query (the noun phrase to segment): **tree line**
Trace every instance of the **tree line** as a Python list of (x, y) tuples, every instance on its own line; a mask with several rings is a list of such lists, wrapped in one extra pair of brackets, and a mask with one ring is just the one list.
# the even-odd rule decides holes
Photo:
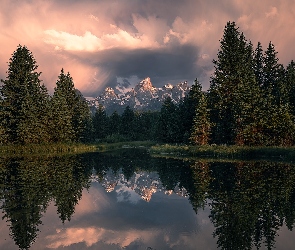
[(41, 72), (37, 72), (38, 66), (34, 57), (27, 47), (19, 45), (8, 62), (7, 79), (1, 80), (2, 84), (0, 91), (1, 98), (0, 103), (0, 142), (3, 144), (23, 144), (38, 143), (61, 142), (85, 142), (91, 140), (92, 122), (89, 108), (86, 101), (78, 90), (75, 89), (72, 77), (62, 69), (58, 79), (52, 96), (48, 95), (48, 91), (40, 79)]
[(200, 145), (211, 143), (218, 144), (241, 145), (268, 145), (289, 146), (294, 144), (295, 134), (294, 118), (295, 112), (295, 64), (293, 60), (285, 67), (279, 62), (274, 46), (271, 41), (264, 52), (259, 41), (255, 50), (250, 40), (249, 42), (234, 22), (228, 22), (225, 27), (224, 32), (217, 55), (217, 59), (213, 61), (214, 67), (214, 72), (211, 78), (210, 89), (206, 92), (201, 92), (201, 86), (197, 80), (186, 98), (176, 106), (167, 99), (161, 109), (160, 119), (161, 139), (168, 142), (189, 142)]
[(7, 78), (2, 81), (0, 107), (0, 143), (21, 143), (74, 142), (107, 141), (112, 142), (130, 140), (152, 140), (169, 143), (188, 143), (200, 145), (211, 144), (282, 146), (289, 146), (294, 144), (295, 136), (294, 118), (295, 114), (295, 62), (291, 61), (286, 67), (279, 63), (275, 46), (270, 42), (265, 52), (259, 41), (255, 50), (251, 41), (247, 40), (234, 22), (228, 22), (225, 27), (223, 36), (220, 41), (220, 48), (217, 54), (217, 59), (213, 60), (214, 72), (211, 78), (209, 90), (204, 92), (197, 78), (186, 97), (178, 103), (174, 103), (169, 97), (165, 100), (159, 112), (142, 112), (126, 107), (122, 115), (115, 112), (108, 117), (102, 105), (97, 109), (96, 113), (92, 116), (86, 101), (78, 90), (74, 86), (72, 77), (62, 69), (56, 83), (54, 93), (51, 97), (39, 78), (41, 73), (37, 71), (38, 66), (31, 52), (24, 46), (19, 46), (10, 59), (8, 65)]

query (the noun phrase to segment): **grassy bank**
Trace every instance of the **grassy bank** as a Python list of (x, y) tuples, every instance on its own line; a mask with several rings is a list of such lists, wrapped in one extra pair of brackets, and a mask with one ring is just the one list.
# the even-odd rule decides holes
[(49, 154), (72, 153), (79, 153), (99, 151), (110, 151), (125, 148), (149, 148), (157, 143), (149, 141), (132, 141), (133, 142), (102, 143), (89, 144), (73, 143), (69, 144), (63, 143), (41, 144), (16, 145), (0, 145), (0, 155), (18, 155), (39, 154)]
[(150, 153), (153, 154), (169, 155), (186, 156), (208, 158), (219, 158), (242, 159), (259, 159), (287, 161), (295, 161), (295, 147), (258, 147), (236, 146), (224, 146), (220, 145), (204, 146), (194, 146), (172, 145), (166, 144), (164, 145), (155, 145), (150, 148)]
[(96, 145), (99, 151), (107, 151), (116, 150), (124, 148), (150, 148), (158, 143), (151, 141), (129, 141), (131, 142), (126, 142), (108, 143), (100, 143)]
[(93, 151), (97, 151), (97, 146), (92, 144), (83, 144), (77, 143), (73, 144), (57, 143), (51, 144), (39, 144), (17, 145), (1, 145), (0, 148), (0, 155), (18, 155), (39, 154), (49, 154), (70, 153), (80, 153)]

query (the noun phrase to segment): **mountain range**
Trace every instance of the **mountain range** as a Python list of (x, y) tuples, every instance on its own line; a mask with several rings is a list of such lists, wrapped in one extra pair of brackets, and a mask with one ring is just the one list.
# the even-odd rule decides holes
[(120, 195), (131, 198), (132, 194), (134, 194), (139, 198), (145, 201), (149, 202), (153, 194), (157, 192), (162, 192), (168, 195), (175, 194), (184, 197), (188, 197), (188, 193), (186, 189), (178, 185), (172, 190), (167, 190), (163, 185), (157, 172), (148, 172), (142, 171), (134, 172), (132, 176), (127, 180), (122, 171), (122, 170), (115, 173), (111, 170), (107, 170), (103, 178), (97, 176), (93, 173), (91, 180), (93, 182), (99, 182), (106, 191), (107, 192), (111, 192), (115, 191)]
[(175, 85), (170, 84), (166, 84), (161, 88), (157, 88), (153, 86), (149, 77), (147, 77), (138, 83), (135, 87), (130, 90), (118, 87), (114, 89), (110, 87), (108, 87), (98, 96), (94, 98), (85, 97), (90, 107), (93, 112), (100, 106), (98, 105), (103, 105), (106, 111), (109, 115), (116, 111), (121, 114), (127, 106), (135, 110), (146, 111), (156, 111), (160, 110), (163, 102), (169, 96), (173, 102), (178, 103), (189, 92), (190, 88), (187, 82), (181, 82)]

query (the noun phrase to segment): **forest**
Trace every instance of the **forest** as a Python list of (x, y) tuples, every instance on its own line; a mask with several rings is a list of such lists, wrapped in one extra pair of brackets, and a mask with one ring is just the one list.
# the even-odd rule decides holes
[(101, 105), (93, 116), (82, 94), (75, 87), (71, 75), (62, 69), (57, 79), (53, 95), (49, 95), (47, 89), (40, 79), (41, 73), (37, 71), (38, 66), (31, 51), (25, 46), (19, 45), (8, 62), (7, 76), (0, 88), (0, 144), (33, 144), (63, 142), (110, 142), (144, 140), (150, 140), (167, 143), (178, 143), (198, 145), (214, 144), (223, 145), (274, 146), (294, 146), (295, 134), (294, 118), (295, 114), (295, 62), (291, 61), (287, 66), (280, 64), (274, 44), (270, 41), (265, 51), (259, 41), (256, 47), (247, 39), (234, 22), (229, 22), (225, 25), (223, 36), (220, 41), (220, 47), (217, 53), (217, 59), (213, 60), (214, 68), (208, 91), (202, 91), (202, 84), (196, 79), (187, 96), (179, 103), (175, 103), (168, 97), (164, 102), (159, 112), (142, 112), (126, 107), (122, 115), (115, 112), (109, 116)]

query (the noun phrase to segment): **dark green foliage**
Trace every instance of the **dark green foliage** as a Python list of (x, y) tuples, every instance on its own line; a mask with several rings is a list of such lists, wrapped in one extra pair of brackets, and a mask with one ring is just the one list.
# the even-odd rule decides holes
[(53, 118), (53, 127), (61, 129), (58, 131), (54, 130), (54, 140), (60, 141), (64, 141), (85, 142), (90, 140), (92, 135), (92, 121), (89, 108), (84, 98), (79, 91), (75, 89), (74, 85), (73, 80), (69, 73), (65, 74), (62, 68), (60, 75), (59, 75), (56, 83), (56, 87), (51, 101), (53, 107), (59, 106), (59, 108), (52, 110)]
[(134, 126), (135, 115), (133, 110), (128, 106), (124, 109), (123, 115), (122, 113), (121, 117), (121, 121), (119, 129), (120, 134), (124, 136), (127, 140), (133, 140), (134, 138)]
[(15, 143), (37, 143), (49, 141), (48, 121), (47, 117), (48, 105), (48, 97), (47, 90), (39, 78), (41, 73), (36, 72), (38, 66), (31, 52), (24, 46), (19, 45), (9, 61), (8, 66), (7, 76), (6, 80), (2, 80), (1, 95), (3, 98), (1, 101), (1, 132), (3, 136), (1, 139), (2, 142)]
[(290, 111), (294, 117), (295, 113), (295, 62), (292, 60), (289, 64), (286, 69), (286, 88), (288, 95), (288, 100), (290, 107)]
[(195, 109), (195, 116), (193, 120), (193, 124), (192, 126), (190, 138), (190, 142), (193, 144), (201, 145), (205, 145), (209, 143), (210, 137), (211, 126), (209, 118), (209, 113), (207, 108), (207, 104), (206, 97), (204, 93), (203, 92), (201, 96), (199, 99), (198, 104)]
[(215, 67), (215, 71), (211, 81), (209, 92), (208, 101), (209, 107), (211, 111), (210, 119), (213, 124), (212, 131), (212, 141), (221, 144), (247, 144), (247, 136), (244, 132), (250, 124), (254, 122), (253, 112), (256, 107), (259, 94), (258, 86), (255, 80), (255, 74), (253, 68), (253, 61), (252, 57), (253, 53), (252, 44), (247, 42), (243, 34), (239, 31), (234, 22), (232, 23), (228, 22), (225, 28), (223, 37), (221, 41), (221, 46), (217, 56), (219, 58), (213, 61)]
[(109, 120), (104, 109), (102, 105), (99, 105), (99, 107), (96, 111), (94, 116), (93, 119), (94, 135), (95, 139), (100, 140), (105, 138), (107, 134), (108, 130), (108, 120)]
[(179, 111), (177, 105), (175, 105), (172, 101), (170, 97), (167, 97), (162, 106), (161, 111), (159, 116), (158, 127), (158, 138), (160, 141), (167, 142), (181, 142), (182, 138), (183, 138), (181, 134), (179, 132)]
[(51, 201), (55, 201), (55, 204), (59, 217), (63, 223), (67, 220), (70, 220), (75, 210), (75, 207), (81, 198), (83, 189), (89, 187), (89, 179), (92, 169), (91, 165), (86, 165), (81, 157), (77, 156), (29, 158), (1, 158), (0, 161), (1, 172), (0, 176), (1, 182), (1, 188), (0, 192), (2, 201), (1, 206), (3, 213), (3, 217), (8, 223), (10, 230), (10, 234), (17, 246), (21, 249), (29, 249), (36, 239), (39, 231), (39, 227), (42, 223), (41, 219)]
[(36, 72), (38, 66), (31, 52), (24, 46), (19, 45), (11, 57), (8, 65), (7, 80), (2, 80), (0, 114), (1, 118), (0, 131), (0, 143), (19, 143), (24, 144), (56, 142), (81, 141), (85, 142), (91, 139), (91, 132), (92, 123), (89, 108), (85, 100), (79, 92), (74, 89), (73, 81), (69, 73), (65, 75), (62, 69), (53, 97), (50, 99), (45, 86), (41, 84), (39, 77), (41, 73)]
[(180, 118), (179, 125), (180, 130), (179, 132), (183, 138), (182, 137), (183, 142), (187, 143), (190, 141), (191, 129), (193, 125), (194, 121), (195, 114), (197, 106), (202, 95), (202, 87), (198, 80), (196, 78), (195, 81), (191, 88), (191, 89), (188, 94), (179, 105), (179, 120)]

